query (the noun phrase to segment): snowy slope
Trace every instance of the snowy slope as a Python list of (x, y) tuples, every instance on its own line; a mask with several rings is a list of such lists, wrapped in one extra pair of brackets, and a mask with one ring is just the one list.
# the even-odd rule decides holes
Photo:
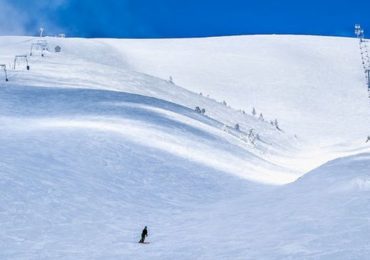
[[(112, 93), (103, 91), (18, 87), (13, 86), (1, 91), (2, 116), (1, 125), (1, 194), (0, 223), (1, 259), (8, 259), (69, 259), (88, 259), (100, 257), (121, 258), (124, 254), (139, 252), (137, 231), (145, 224), (149, 226), (152, 237), (164, 237), (168, 231), (164, 226), (169, 225), (180, 215), (203, 205), (235, 196), (243, 190), (250, 190), (249, 185), (239, 179), (182, 154), (193, 147), (204, 153), (213, 146), (239, 150), (210, 132), (205, 131), (194, 113), (185, 108), (162, 101), (131, 94)], [(186, 124), (182, 114), (189, 114), (188, 119), (191, 123)], [(165, 111), (175, 111), (171, 117)], [(178, 148), (180, 143), (184, 149)], [(200, 137), (204, 143), (199, 143)]]
[[(195, 227), (189, 240), (198, 244), (207, 239), (207, 246), (213, 250), (198, 250), (199, 254), (204, 254), (204, 259), (221, 258), (244, 259), (368, 259), (370, 255), (369, 220), (369, 209), (370, 154), (366, 153), (338, 159), (327, 163), (302, 177), (294, 183), (272, 190), (267, 190), (243, 197), (230, 203), (223, 202), (202, 214), (196, 219), (199, 223)], [(213, 221), (209, 221), (212, 216), (218, 216)]]
[(164, 78), (173, 77), (175, 82), (194, 91), (209, 94), (219, 100), (225, 100), (234, 107), (250, 112), (253, 106), (268, 118), (278, 118), (283, 129), (288, 129), (296, 134), (324, 144), (336, 142), (351, 141), (355, 139), (363, 139), (370, 131), (370, 111), (366, 83), (362, 68), (358, 39), (330, 37), (277, 35), (255, 36), (221, 37), (197, 39), (151, 40), (103, 40), (122, 52), (134, 69)]
[[(0, 259), (149, 259), (366, 259), (370, 253), (368, 245), (368, 198), (369, 146), (363, 142), (369, 126), (366, 94), (355, 40), (318, 37), (265, 36), (178, 40), (48, 39), (50, 49), (61, 44), (61, 54), (49, 53), (43, 58), (35, 54), (30, 59), (30, 72), (21, 67), (9, 71), (9, 83), (0, 83)], [(28, 53), (30, 44), (37, 39), (26, 37), (0, 37), (0, 62), (8, 65), (16, 54)], [(284, 131), (279, 131), (268, 123), (206, 97), (206, 92), (216, 97), (220, 93), (237, 108), (250, 110), (253, 105), (269, 119), (278, 118)], [(143, 225), (148, 225), (151, 244), (143, 246), (136, 243)], [(305, 172), (338, 155), (353, 155), (326, 164), (300, 178)], [(260, 71), (265, 60), (273, 64), (266, 67), (267, 72), (279, 67), (274, 77), (270, 78)], [(247, 138), (250, 128), (261, 137), (254, 144)], [(305, 77), (306, 88), (294, 87), (298, 77)], [(194, 112), (196, 106), (207, 109), (205, 116)], [(345, 62), (331, 66), (338, 54)], [(169, 75), (173, 75), (176, 85), (166, 81)], [(341, 78), (329, 82), (330, 74)], [(236, 123), (240, 124), (241, 132), (232, 128)], [(225, 89), (234, 80), (234, 88)], [(246, 75), (245, 70), (254, 72)]]
[[(202, 155), (192, 151), (183, 151), (183, 156), (199, 160), (233, 174), (246, 177), (247, 175), (258, 181), (257, 174), (261, 177), (259, 181), (274, 183), (282, 183), (292, 181), (301, 174), (307, 168), (296, 166), (290, 167), (286, 159), (296, 152), (296, 138), (292, 135), (281, 132), (267, 122), (262, 122), (256, 118), (231, 109), (211, 99), (204, 97), (163, 80), (148, 75), (133, 71), (124, 64), (128, 61), (121, 58), (120, 53), (115, 53), (109, 45), (94, 40), (74, 39), (63, 39), (49, 38), (50, 48), (58, 44), (63, 45), (63, 54), (47, 54), (48, 57), (42, 58), (36, 54), (30, 58), (31, 71), (9, 71), (10, 84), (33, 86), (80, 88), (111, 90), (128, 93), (138, 94), (144, 97), (152, 97), (168, 101), (193, 109), (197, 106), (206, 109), (206, 114), (210, 124), (218, 134), (228, 139), (227, 141), (241, 147), (244, 152), (238, 152), (234, 149), (228, 149), (230, 156), (220, 156), (213, 152), (214, 158), (207, 152)], [(4, 51), (3, 60), (10, 60), (16, 53), (24, 53), (32, 42), (30, 38), (4, 37)], [(262, 139), (254, 145), (250, 143), (247, 136), (251, 128)], [(249, 156), (266, 162), (256, 163), (252, 160), (245, 160)], [(241, 133), (232, 129), (237, 122), (240, 126)], [(270, 157), (269, 161), (265, 160)], [(171, 112), (168, 116), (172, 116)]]

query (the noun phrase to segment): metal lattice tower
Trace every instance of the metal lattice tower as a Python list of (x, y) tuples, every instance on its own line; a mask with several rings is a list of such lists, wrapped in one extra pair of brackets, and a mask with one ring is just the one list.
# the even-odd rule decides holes
[(357, 37), (359, 40), (359, 44), (361, 55), (362, 63), (365, 75), (367, 81), (367, 85), (369, 93), (369, 98), (370, 96), (370, 61), (368, 49), (367, 44), (367, 40), (366, 40), (364, 35), (364, 31), (359, 24), (356, 24), (355, 27), (355, 33)]

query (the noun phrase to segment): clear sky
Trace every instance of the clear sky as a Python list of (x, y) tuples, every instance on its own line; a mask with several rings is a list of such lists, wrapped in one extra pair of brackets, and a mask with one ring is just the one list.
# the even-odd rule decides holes
[(192, 37), (249, 34), (303, 34), (349, 36), (353, 36), (353, 27), (355, 23), (359, 23), (370, 32), (370, 0), (349, 1), (333, 0), (253, 0), (0, 0), (0, 35), (17, 35), (22, 34), (33, 35), (37, 34), (38, 28), (43, 25), (47, 34), (65, 33), (70, 36), (91, 37), (118, 37), (141, 38), (185, 37)]

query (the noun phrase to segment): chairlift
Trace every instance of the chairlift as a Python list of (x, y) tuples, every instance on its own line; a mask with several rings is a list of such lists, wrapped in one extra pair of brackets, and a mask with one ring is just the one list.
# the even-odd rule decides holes
[(16, 69), (16, 65), (20, 62), (18, 61), (25, 61), (26, 65), (26, 69), (29, 70), (30, 70), (30, 67), (28, 61), (27, 55), (16, 55), (14, 59), (13, 69), (15, 70)]
[(36, 44), (37, 44), (47, 50), (48, 50), (48, 44), (46, 40), (37, 40)]
[(31, 57), (33, 55), (33, 51), (35, 50), (39, 50), (41, 52), (41, 56), (44, 57), (44, 51), (48, 51), (49, 50), (47, 41), (45, 40), (37, 40), (37, 42), (35, 43), (31, 43), (30, 54)]

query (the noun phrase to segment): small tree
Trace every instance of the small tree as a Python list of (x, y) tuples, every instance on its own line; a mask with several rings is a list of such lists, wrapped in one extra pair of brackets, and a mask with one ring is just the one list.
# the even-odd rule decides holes
[(169, 76), (169, 83), (174, 84), (172, 76)]
[(201, 110), (198, 105), (195, 109), (195, 112), (200, 113), (201, 113)]
[(278, 130), (282, 130), (279, 128), (279, 125), (277, 119), (275, 119), (274, 121), (274, 125)]
[(234, 130), (240, 131), (240, 126), (237, 122), (237, 124), (235, 124), (234, 128), (236, 129)]
[(260, 113), (259, 118), (259, 120), (264, 121), (264, 118), (262, 113)]
[(255, 116), (256, 116), (257, 113), (255, 108), (253, 106), (252, 115)]
[(221, 103), (223, 103), (223, 105), (227, 106), (227, 104), (225, 100)]
[(370, 136), (368, 136), (366, 142), (366, 143), (370, 141)]
[(257, 139), (258, 133), (257, 135), (255, 134), (253, 129), (250, 129), (248, 133), (248, 137), (249, 141), (253, 144), (255, 144), (255, 140)]
[(206, 111), (205, 108), (202, 108), (201, 110), (201, 114), (205, 114)]

